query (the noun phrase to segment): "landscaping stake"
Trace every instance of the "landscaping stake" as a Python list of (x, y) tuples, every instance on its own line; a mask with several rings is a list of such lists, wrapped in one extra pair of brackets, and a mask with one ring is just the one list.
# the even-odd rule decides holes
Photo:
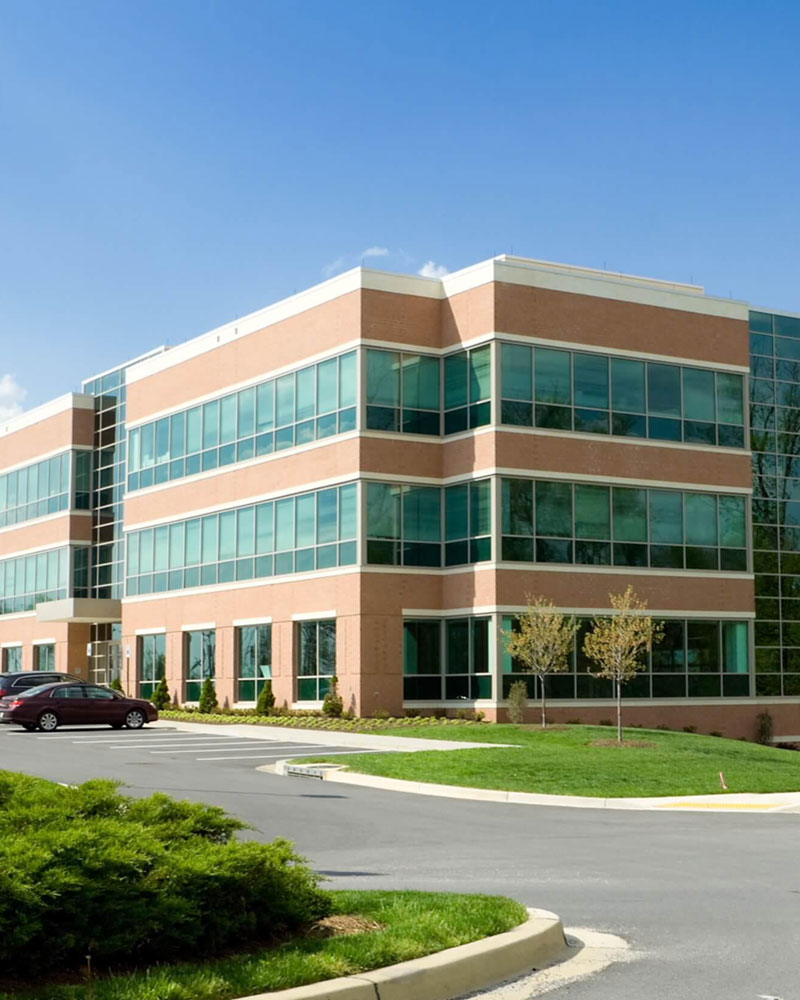
[(720, 785), (722, 789), (727, 790), (727, 786), (726, 786), (723, 774), (724, 773), (720, 771), (719, 773), (719, 777)]

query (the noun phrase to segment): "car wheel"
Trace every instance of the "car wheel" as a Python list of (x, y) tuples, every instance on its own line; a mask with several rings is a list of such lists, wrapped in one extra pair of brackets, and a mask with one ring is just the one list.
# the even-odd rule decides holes
[(55, 712), (47, 710), (41, 713), (38, 718), (37, 723), (38, 728), (44, 732), (53, 732), (58, 728), (59, 720)]
[(142, 711), (135, 709), (128, 712), (125, 718), (125, 724), (127, 728), (134, 729), (142, 728), (145, 722), (145, 718)]

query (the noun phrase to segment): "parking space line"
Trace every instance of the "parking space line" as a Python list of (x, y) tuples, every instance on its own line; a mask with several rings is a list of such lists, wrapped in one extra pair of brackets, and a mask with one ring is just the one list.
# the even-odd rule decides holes
[(200, 738), (193, 738), (187, 741), (163, 740), (150, 740), (138, 742), (127, 740), (123, 742), (111, 740), (111, 745), (130, 746), (134, 747), (139, 746), (162, 746), (167, 747), (171, 746), (196, 745), (216, 745), (219, 743), (229, 743), (238, 739), (240, 741), (248, 738), (244, 737), (237, 737), (217, 738), (209, 737), (204, 739)]
[[(268, 757), (283, 757), (291, 759), (292, 755), (287, 753), (285, 750), (279, 753), (265, 754), (258, 754), (235, 757), (200, 757), (195, 759), (201, 761), (262, 759)], [(319, 751), (319, 755), (325, 754), (327, 756), (347, 754), (370, 753), (378, 753), (386, 751), (365, 751), (360, 749), (339, 751), (338, 750), (328, 751), (323, 748)], [(298, 756), (317, 756), (317, 754), (301, 754)]]
[[(260, 741), (255, 743), (249, 743), (245, 742), (238, 746), (224, 747), (208, 747), (207, 750), (215, 749), (219, 749), (220, 751), (229, 750), (252, 749), (258, 746), (263, 746), (263, 742)], [(194, 747), (190, 749), (153, 750), (149, 753), (156, 754), (183, 753), (202, 752), (203, 747)], [(294, 745), (303, 750), (313, 748), (317, 744), (310, 744), (308, 745)], [(283, 748), (278, 750), (278, 755), (284, 754), (288, 754), (291, 748)]]

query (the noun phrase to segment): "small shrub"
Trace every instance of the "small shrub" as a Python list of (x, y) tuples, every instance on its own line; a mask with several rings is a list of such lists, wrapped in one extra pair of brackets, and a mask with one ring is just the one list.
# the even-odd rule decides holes
[(613, 721), (609, 719), (601, 719), (597, 725), (606, 727), (616, 725)]
[(203, 684), (197, 707), (198, 712), (202, 714), (213, 714), (218, 708), (218, 703), (214, 683), (210, 677), (207, 677)]
[(773, 720), (771, 714), (766, 710), (758, 714), (756, 721), (756, 742), (765, 745), (770, 745), (774, 734), (774, 729)]
[(671, 731), (669, 726), (668, 726), (664, 724), (659, 725), (654, 728), (658, 731)]
[(391, 717), (389, 712), (382, 708), (378, 708), (373, 711), (371, 718), (381, 721), (389, 720)]
[(122, 686), (120, 678), (116, 675), (111, 681), (109, 685), (110, 689), (118, 692), (124, 694), (124, 690)]
[(507, 708), (509, 720), (512, 724), (518, 725), (523, 724), (528, 700), (528, 691), (526, 681), (519, 680), (514, 682), (510, 687), (507, 699)]
[(160, 681), (154, 692), (151, 700), (153, 705), (160, 711), (167, 709), (170, 704), (170, 693), (165, 675)]
[(579, 725), (582, 723), (581, 722), (580, 718), (573, 718), (567, 720), (567, 725)]
[(322, 707), (322, 711), (325, 716), (336, 718), (341, 717), (344, 706), (343, 700), (338, 690), (338, 677), (334, 674), (330, 679), (328, 689), (323, 699)]
[(693, 725), (683, 726), (683, 732), (691, 734), (696, 733), (696, 726)]
[(271, 714), (275, 706), (275, 699), (272, 687), (271, 679), (266, 679), (258, 697), (255, 711), (256, 715), (263, 716), (267, 716)]

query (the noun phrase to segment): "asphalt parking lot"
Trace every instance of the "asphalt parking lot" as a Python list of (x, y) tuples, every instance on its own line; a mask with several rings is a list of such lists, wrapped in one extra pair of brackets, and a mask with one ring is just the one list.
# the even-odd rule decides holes
[[(176, 762), (226, 769), (251, 769), (289, 757), (315, 755), (321, 753), (332, 756), (368, 751), (358, 750), (334, 744), (306, 743), (301, 736), (278, 740), (252, 739), (222, 732), (213, 735), (192, 733), (166, 728), (112, 731), (107, 727), (79, 727), (58, 730), (54, 733), (29, 733), (15, 727), (4, 727), (6, 739), (1, 745), (15, 751), (28, 748), (38, 756), (44, 751), (57, 748), (61, 754), (68, 746), (79, 767), (82, 753), (95, 759), (99, 753), (107, 759), (118, 757), (120, 765), (139, 764), (174, 766)], [(29, 745), (36, 743), (35, 750)]]

